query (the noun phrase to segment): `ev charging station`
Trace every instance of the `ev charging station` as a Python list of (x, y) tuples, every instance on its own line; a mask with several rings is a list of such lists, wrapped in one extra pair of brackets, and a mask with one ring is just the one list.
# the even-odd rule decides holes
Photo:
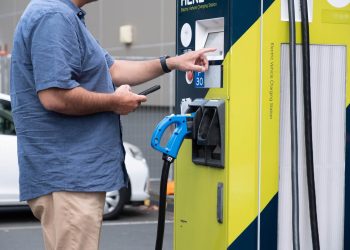
[[(208, 54), (209, 72), (176, 72), (176, 114), (191, 114), (191, 135), (184, 140), (175, 161), (175, 195), (174, 250), (264, 249), (292, 250), (291, 165), (289, 98), (289, 40), (287, 0), (266, 0), (262, 1), (244, 0), (177, 0), (177, 25), (176, 50), (178, 55), (198, 49), (216, 47), (216, 51)], [(314, 162), (319, 238), (321, 249), (350, 249), (350, 142), (348, 138), (350, 131), (350, 0), (308, 0), (310, 37), (311, 83)], [(296, 0), (297, 82), (299, 175), (300, 249), (312, 249), (305, 164), (303, 117), (302, 78), (300, 16)]]

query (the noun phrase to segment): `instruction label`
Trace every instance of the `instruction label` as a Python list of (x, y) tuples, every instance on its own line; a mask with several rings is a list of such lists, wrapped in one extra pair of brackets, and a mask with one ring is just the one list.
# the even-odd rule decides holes
[(269, 81), (268, 94), (269, 112), (269, 119), (271, 120), (273, 119), (274, 109), (274, 98), (275, 76), (275, 43), (271, 42), (273, 43), (270, 43), (270, 47), (269, 68)]

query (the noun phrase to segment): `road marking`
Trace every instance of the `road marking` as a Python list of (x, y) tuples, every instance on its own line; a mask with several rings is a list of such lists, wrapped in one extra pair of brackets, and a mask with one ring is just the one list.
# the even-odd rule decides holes
[[(156, 221), (137, 221), (133, 222), (105, 222), (104, 221), (103, 226), (107, 226), (122, 225), (142, 225), (155, 224), (159, 223)], [(165, 222), (166, 224), (171, 223), (173, 223), (173, 221), (167, 220)]]
[(37, 229), (41, 229), (41, 226), (39, 225), (37, 226), (29, 226), (13, 227), (0, 227), (0, 231), (7, 232), (11, 231), (12, 230), (24, 230)]
[[(103, 226), (118, 226), (137, 225), (148, 225), (157, 224), (157, 221), (137, 221), (133, 222), (103, 222)], [(14, 230), (24, 230), (37, 229), (41, 229), (41, 226), (39, 225), (35, 226), (21, 226), (15, 227), (17, 226), (9, 227), (0, 227), (0, 231), (5, 232), (13, 231)], [(170, 224), (174, 222), (173, 221), (167, 220), (165, 222), (166, 224)]]

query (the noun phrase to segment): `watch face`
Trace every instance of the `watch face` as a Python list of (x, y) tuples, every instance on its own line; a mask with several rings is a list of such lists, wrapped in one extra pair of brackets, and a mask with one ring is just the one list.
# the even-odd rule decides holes
[(188, 47), (190, 44), (192, 40), (192, 30), (191, 26), (187, 23), (186, 23), (182, 26), (181, 33), (181, 42), (184, 47)]

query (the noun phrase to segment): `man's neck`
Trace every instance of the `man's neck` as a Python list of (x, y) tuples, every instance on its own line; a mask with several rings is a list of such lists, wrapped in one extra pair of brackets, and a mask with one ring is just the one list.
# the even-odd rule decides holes
[(71, 0), (76, 6), (80, 8), (85, 5), (87, 1), (85, 0)]

